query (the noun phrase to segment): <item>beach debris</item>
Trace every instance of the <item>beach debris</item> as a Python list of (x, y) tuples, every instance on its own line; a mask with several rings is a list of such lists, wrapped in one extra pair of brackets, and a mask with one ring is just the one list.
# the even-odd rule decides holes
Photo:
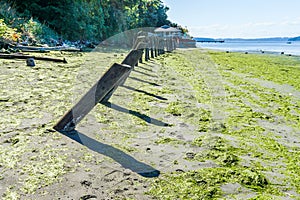
[(84, 200), (93, 199), (97, 199), (97, 196), (95, 195), (85, 195), (81, 197), (80, 196), (80, 200)]
[(35, 66), (35, 62), (34, 58), (27, 58), (26, 62), (27, 66), (34, 67)]
[(30, 55), (16, 54), (0, 54), (0, 59), (26, 59), (26, 60), (31, 58), (37, 60), (42, 60), (47, 61), (58, 62), (67, 63), (66, 59), (65, 58), (61, 59), (56, 58), (44, 57), (39, 57)]
[(88, 187), (92, 185), (92, 182), (90, 181), (85, 180), (80, 182), (81, 184), (82, 185)]
[(17, 45), (12, 48), (23, 51), (38, 51), (36, 52), (43, 51), (41, 52), (46, 51), (62, 51), (75, 52), (79, 52), (82, 50), (80, 49), (75, 47), (67, 46), (61, 46), (49, 47), (45, 46), (43, 47), (31, 46)]

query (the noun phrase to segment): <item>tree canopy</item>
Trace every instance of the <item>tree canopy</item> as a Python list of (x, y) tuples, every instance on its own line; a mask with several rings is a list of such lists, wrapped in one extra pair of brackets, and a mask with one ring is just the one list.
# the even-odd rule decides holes
[(103, 40), (113, 35), (130, 29), (144, 27), (156, 27), (171, 23), (167, 19), (167, 15), (168, 7), (164, 6), (161, 0), (77, 0), (10, 0), (9, 2), (21, 17), (25, 19), (32, 19), (48, 27), (66, 39), (71, 40)]

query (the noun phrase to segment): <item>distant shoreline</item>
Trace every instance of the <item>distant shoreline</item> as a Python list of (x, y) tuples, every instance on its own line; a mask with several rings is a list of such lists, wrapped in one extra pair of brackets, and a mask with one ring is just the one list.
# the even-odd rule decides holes
[(264, 55), (262, 54), (271, 55), (285, 56), (298, 57), (300, 58), (300, 55), (291, 54), (287, 54), (283, 52), (284, 53), (279, 52), (269, 51), (251, 51), (235, 50), (231, 51), (218, 49), (214, 49), (198, 47), (196, 48), (212, 51), (216, 51), (230, 53), (236, 53), (253, 54), (259, 54)]
[(253, 42), (255, 41), (247, 42), (242, 41), (240, 42), (231, 42), (233, 41), (226, 42), (225, 40), (225, 43), (197, 43), (197, 48), (201, 48), (205, 49), (216, 50), (226, 52), (234, 52), (258, 54), (266, 54), (279, 55), (294, 56), (299, 57), (300, 55), (300, 42), (294, 42), (290, 43), (282, 42), (259, 42), (261, 41)]

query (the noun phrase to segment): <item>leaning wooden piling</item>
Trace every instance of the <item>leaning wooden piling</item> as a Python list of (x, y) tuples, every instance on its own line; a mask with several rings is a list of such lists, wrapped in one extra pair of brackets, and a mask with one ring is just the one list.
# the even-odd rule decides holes
[(110, 68), (99, 80), (80, 100), (76, 105), (65, 114), (62, 118), (53, 128), (58, 131), (65, 132), (73, 131), (78, 123), (94, 108), (94, 106), (98, 104), (109, 92), (115, 85), (126, 73), (130, 71), (131, 67), (127, 65), (123, 65), (114, 63)]
[(167, 51), (171, 51), (175, 49), (174, 44), (174, 40), (171, 38), (158, 38), (160, 37), (151, 38), (141, 35), (136, 40), (134, 44), (133, 49), (127, 56), (121, 64), (114, 63), (105, 73), (91, 88), (61, 119), (54, 127), (55, 130), (62, 132), (69, 132), (74, 130), (76, 126), (93, 108), (96, 105), (100, 102), (103, 103), (108, 101), (111, 97), (118, 86), (123, 85), (136, 65), (143, 62), (142, 58), (144, 52), (145, 60), (146, 61), (150, 60), (150, 52), (151, 54), (151, 58), (158, 56), (165, 53), (165, 48)]
[(123, 65), (127, 65), (131, 67), (131, 69), (119, 80), (118, 81), (108, 94), (100, 101), (101, 103), (108, 102), (109, 98), (110, 99), (114, 92), (120, 85), (124, 85), (124, 84), (129, 76), (131, 72), (134, 68), (134, 67), (138, 62), (141, 57), (142, 57), (143, 51), (141, 50), (132, 50), (123, 61), (122, 63)]

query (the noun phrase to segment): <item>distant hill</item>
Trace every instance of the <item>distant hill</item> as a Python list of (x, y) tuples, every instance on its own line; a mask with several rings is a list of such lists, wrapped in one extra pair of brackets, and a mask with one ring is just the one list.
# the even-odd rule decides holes
[(196, 41), (207, 42), (221, 41), (230, 42), (283, 42), (292, 41), (296, 41), (297, 40), (291, 40), (294, 39), (300, 40), (300, 37), (294, 38), (285, 37), (281, 37), (263, 38), (255, 38), (251, 39), (237, 38), (217, 38), (219, 39), (211, 38), (195, 37), (192, 39)]
[(297, 37), (291, 38), (290, 37), (289, 41), (300, 41), (300, 36)]
[(256, 38), (250, 39), (234, 38), (230, 38), (224, 39), (226, 43), (227, 42), (286, 42), (291, 38), (285, 37), (273, 37), (271, 38)]
[(213, 38), (204, 38), (200, 37), (197, 37), (193, 38), (193, 40), (198, 41), (210, 42), (214, 42), (216, 40)]

